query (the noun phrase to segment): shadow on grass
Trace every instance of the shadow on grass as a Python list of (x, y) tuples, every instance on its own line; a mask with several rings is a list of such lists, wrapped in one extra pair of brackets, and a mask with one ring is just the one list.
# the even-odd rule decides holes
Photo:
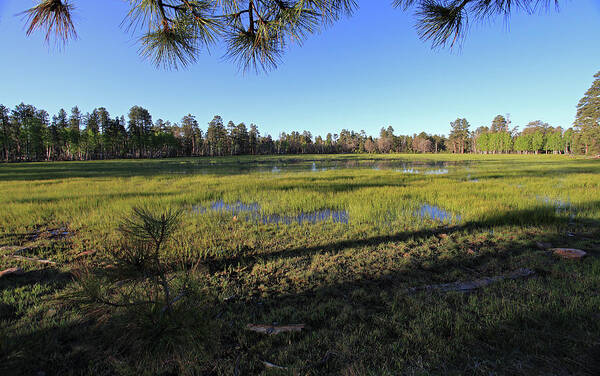
[[(567, 262), (552, 258), (543, 261), (546, 273), (539, 272), (531, 281), (507, 281), (469, 294), (451, 293), (429, 293), (403, 294), (401, 288), (428, 273), (428, 281), (436, 280), (432, 273), (447, 273), (465, 260), (458, 258), (448, 261), (440, 261), (429, 270), (410, 269), (399, 270), (382, 277), (371, 278), (364, 276), (345, 282), (323, 284), (299, 293), (208, 302), (210, 316), (188, 312), (184, 322), (191, 326), (182, 328), (188, 335), (170, 335), (148, 327), (144, 333), (131, 330), (130, 317), (115, 314), (100, 321), (78, 319), (42, 323), (10, 333), (2, 340), (5, 357), (0, 364), (0, 369), (12, 375), (28, 375), (43, 371), (47, 374), (70, 374), (110, 375), (143, 371), (156, 374), (251, 375), (264, 373), (263, 359), (290, 368), (290, 373), (313, 375), (430, 374), (595, 375), (598, 369), (600, 346), (596, 334), (600, 329), (597, 308), (592, 296), (578, 288), (580, 284), (598, 283), (598, 276), (592, 273), (600, 264), (595, 258), (579, 262)], [(268, 336), (245, 331), (246, 323), (306, 323), (306, 329), (301, 333)], [(512, 248), (516, 243), (506, 242), (501, 246), (511, 252), (488, 258), (491, 263), (502, 262), (501, 267), (516, 267), (509, 259), (526, 250)], [(192, 324), (193, 320), (205, 320), (219, 339), (214, 341), (202, 336)], [(586, 280), (568, 278), (573, 274), (585, 276)], [(156, 359), (148, 361), (149, 353)], [(199, 346), (203, 341), (211, 346)], [(522, 264), (533, 261), (521, 259)]]
[[(137, 362), (151, 353), (163, 374), (251, 375), (264, 373), (263, 359), (289, 367), (301, 374), (327, 375), (408, 374), (516, 374), (596, 375), (599, 368), (600, 346), (597, 335), (600, 330), (597, 291), (592, 291), (600, 282), (597, 272), (600, 263), (595, 257), (578, 262), (560, 260), (530, 251), (519, 238), (497, 244), (498, 252), (466, 258), (457, 255), (444, 259), (433, 259), (427, 264), (418, 262), (380, 276), (361, 275), (347, 281), (316, 284), (303, 292), (209, 302), (212, 317), (189, 313), (191, 320), (205, 320), (213, 326), (218, 340), (208, 348), (196, 347), (205, 338), (197, 335), (161, 339), (169, 344), (159, 346), (151, 327), (145, 335), (129, 331), (126, 317), (116, 315), (94, 322), (80, 319), (51, 323), (36, 322), (3, 335), (0, 369), (9, 374), (34, 374), (42, 370), (48, 374), (83, 374), (108, 375), (135, 370), (157, 373)], [(424, 240), (442, 234), (475, 232), (498, 226), (523, 226), (556, 225), (557, 232), (549, 230), (530, 240), (569, 242), (569, 238), (562, 234), (567, 224), (551, 212), (540, 215), (540, 207), (491, 217), (483, 221), (455, 226), (402, 232), (392, 235), (340, 241), (307, 248), (292, 248), (264, 255), (251, 255), (212, 261), (212, 270), (235, 264), (247, 265), (260, 260), (272, 260), (410, 240)], [(435, 283), (456, 277), (454, 271), (473, 266), (490, 271), (504, 271), (519, 267), (537, 268), (537, 276), (530, 281), (507, 281), (470, 294), (434, 293), (403, 294), (402, 289), (418, 283)], [(245, 331), (246, 323), (305, 323), (308, 328), (302, 333), (266, 336)], [(598, 207), (600, 202), (594, 201), (578, 207), (582, 210)], [(31, 275), (32, 279), (66, 277)], [(2, 288), (19, 288), (0, 281)], [(596, 232), (600, 224), (593, 221)]]
[[(336, 252), (348, 248), (356, 248), (368, 246), (375, 247), (381, 244), (411, 240), (419, 241), (442, 234), (450, 235), (454, 233), (467, 232), (485, 229), (490, 229), (497, 226), (524, 226), (555, 225), (565, 231), (569, 228), (569, 219), (557, 216), (553, 208), (541, 205), (532, 208), (506, 212), (488, 218), (482, 221), (465, 223), (461, 225), (449, 226), (441, 226), (413, 231), (403, 231), (395, 234), (358, 239), (350, 239), (309, 247), (292, 248), (266, 253), (248, 254), (222, 258), (217, 257), (207, 260), (207, 264), (212, 272), (236, 265), (244, 266), (253, 264), (257, 262), (266, 262), (283, 258), (304, 257), (311, 256), (323, 252)], [(600, 206), (600, 201), (593, 201), (573, 207), (574, 212), (582, 211), (595, 210)], [(593, 218), (577, 218), (588, 227), (600, 227), (600, 221)], [(533, 239), (531, 241), (548, 241), (553, 239)], [(558, 234), (553, 234), (553, 238)]]
[(59, 289), (67, 285), (72, 280), (73, 276), (70, 272), (61, 271), (61, 270), (50, 267), (48, 268), (26, 271), (22, 274), (16, 275), (9, 275), (0, 279), (0, 290), (16, 289), (27, 286), (53, 284)]

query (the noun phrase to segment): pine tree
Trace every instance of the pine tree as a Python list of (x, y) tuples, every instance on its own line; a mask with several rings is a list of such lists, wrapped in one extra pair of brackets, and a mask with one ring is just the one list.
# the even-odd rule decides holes
[(135, 147), (134, 155), (139, 158), (146, 155), (150, 132), (152, 125), (152, 118), (149, 112), (145, 108), (138, 106), (133, 106), (129, 112), (128, 130)]
[(249, 134), (245, 124), (242, 122), (237, 125), (235, 130), (236, 138), (235, 142), (236, 146), (236, 154), (247, 154), (249, 151)]
[(258, 153), (258, 150), (260, 135), (258, 128), (255, 124), (251, 124), (250, 126), (249, 137), (249, 149), (250, 154), (255, 155)]
[(9, 116), (9, 108), (5, 107), (6, 106), (0, 104), (0, 144), (2, 148), (2, 156), (7, 163), (11, 158), (11, 153), (13, 149), (14, 141), (12, 137), (11, 126)]
[[(344, 16), (350, 16), (358, 6), (353, 0), (188, 0), (131, 0), (125, 22), (133, 32), (142, 31), (139, 40), (141, 44), (140, 53), (157, 65), (177, 68), (194, 63), (200, 54), (214, 44), (223, 43), (226, 47), (226, 56), (244, 69), (270, 69), (276, 67), (291, 42), (300, 43), (310, 35), (317, 32)], [(549, 9), (552, 2), (558, 4), (559, 0), (551, 1), (528, 0), (512, 1), (467, 0), (457, 1), (431, 0), (393, 0), (393, 5), (404, 10), (416, 8), (418, 33), (422, 39), (430, 41), (434, 47), (454, 44), (466, 35), (469, 23), (476, 21), (483, 22), (495, 17), (506, 18), (514, 12), (524, 11), (530, 14), (540, 9)], [(37, 5), (23, 12), (26, 22), (27, 36), (38, 30), (46, 33), (46, 42), (54, 38), (59, 43), (65, 43), (77, 37), (72, 15), (77, 0), (39, 0)]]
[(81, 158), (79, 145), (80, 139), (80, 130), (82, 118), (82, 114), (77, 106), (72, 108), (70, 117), (69, 122), (68, 141), (67, 139), (69, 157), (72, 158), (76, 155), (79, 160)]
[(456, 120), (450, 123), (451, 131), (449, 137), (449, 141), (452, 146), (454, 153), (459, 153), (463, 154), (467, 148), (468, 140), (470, 136), (469, 129), (470, 125), (465, 118), (457, 118)]
[(184, 116), (181, 121), (184, 155), (189, 156), (194, 155), (197, 151), (197, 135), (199, 131), (198, 127), (198, 123), (193, 115), (189, 114)]
[(491, 125), (490, 130), (492, 133), (499, 132), (508, 132), (508, 124), (509, 124), (507, 120), (504, 116), (500, 115), (497, 115), (493, 120)]
[(227, 131), (224, 126), (223, 121), (221, 117), (217, 115), (211, 121), (208, 125), (205, 141), (207, 143), (207, 147), (209, 155), (214, 156), (220, 156), (226, 154), (227, 138)]
[(591, 87), (587, 90), (584, 96), (578, 103), (576, 117), (574, 125), (580, 132), (579, 141), (582, 144), (585, 154), (594, 153), (600, 154), (600, 71), (594, 75), (594, 80)]

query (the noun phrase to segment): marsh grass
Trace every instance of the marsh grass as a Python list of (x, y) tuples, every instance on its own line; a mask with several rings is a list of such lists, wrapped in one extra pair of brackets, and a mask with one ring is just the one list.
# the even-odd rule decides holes
[[(25, 254), (59, 261), (53, 268), (2, 258), (2, 265), (24, 267), (25, 275), (0, 279), (2, 332), (0, 368), (22, 375), (43, 371), (49, 374), (298, 374), (302, 375), (493, 374), (596, 374), (600, 366), (599, 319), (600, 293), (600, 161), (562, 156), (456, 155), (405, 155), (349, 156), (255, 157), (14, 164), (0, 164), (0, 229), (0, 245), (30, 245)], [(134, 207), (142, 205), (153, 210), (181, 209), (184, 213), (162, 260), (175, 266), (182, 257), (201, 264), (194, 274), (203, 299), (192, 300), (174, 325), (185, 330), (161, 335), (142, 324), (128, 336), (120, 335), (119, 323), (135, 319), (129, 313), (113, 313), (100, 320), (91, 318), (78, 306), (62, 299), (75, 286), (71, 275), (78, 264), (99, 262), (119, 242), (118, 221)], [(324, 210), (347, 211), (348, 224), (332, 221), (284, 225), (243, 218), (225, 210), (194, 213), (193, 207), (208, 207), (215, 203), (258, 205), (261, 215), (292, 216)], [(410, 287), (459, 281), (504, 274), (523, 267), (537, 271), (533, 279), (502, 282), (471, 293), (405, 293)], [(306, 323), (307, 329), (300, 333), (265, 336), (243, 330), (248, 323), (274, 323)], [(560, 260), (535, 246), (537, 241), (584, 249), (591, 255), (580, 261)], [(411, 174), (384, 168), (371, 168), (376, 163), (442, 165), (448, 174)], [(447, 221), (416, 214), (426, 204), (460, 217), (460, 221)], [(33, 238), (30, 234), (64, 226), (72, 236), (50, 239)], [(265, 370), (263, 360), (287, 367), (288, 371)], [(345, 166), (313, 172), (312, 163)], [(88, 250), (98, 251), (91, 256), (77, 256)], [(279, 173), (270, 172), (273, 165), (281, 166)]]

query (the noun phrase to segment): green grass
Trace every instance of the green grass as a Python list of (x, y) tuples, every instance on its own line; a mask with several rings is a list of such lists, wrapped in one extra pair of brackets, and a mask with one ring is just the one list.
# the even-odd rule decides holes
[[(333, 156), (249, 157), (10, 164), (0, 164), (0, 246), (15, 245), (31, 246), (23, 255), (50, 259), (60, 264), (51, 267), (5, 258), (0, 259), (3, 268), (17, 266), (26, 270), (25, 275), (0, 278), (0, 374), (153, 374), (249, 375), (254, 374), (345, 375), (511, 374), (524, 375), (598, 374), (600, 367), (600, 160), (562, 156), (464, 155), (339, 155)], [(118, 238), (117, 223), (137, 204), (154, 208), (183, 208), (185, 213), (174, 245), (164, 259), (177, 259), (181, 254), (202, 264), (198, 277), (204, 297), (181, 317), (176, 332), (159, 332), (156, 328), (127, 325), (133, 319), (120, 310), (101, 317), (63, 298), (75, 288), (71, 273), (81, 265), (80, 251), (98, 250), (87, 262), (100, 261)], [(315, 224), (276, 225), (221, 212), (194, 213), (193, 207), (206, 206), (217, 200), (258, 204), (263, 214), (293, 215), (327, 209), (347, 211), (349, 224), (327, 221)], [(410, 287), (467, 280), (504, 274), (523, 267), (537, 271), (533, 278), (501, 282), (470, 293), (406, 292)], [(586, 250), (590, 256), (578, 261), (559, 259), (534, 245), (537, 240)], [(305, 331), (268, 336), (245, 331), (247, 323), (268, 324), (306, 323)], [(423, 204), (436, 206), (462, 219), (459, 223), (446, 223), (415, 215)], [(32, 238), (29, 234), (55, 228), (66, 228), (73, 236)], [(401, 160), (422, 171), (448, 168), (447, 175), (403, 173)], [(287, 370), (265, 369), (263, 361), (285, 366)], [(327, 171), (311, 172), (313, 162)], [(276, 164), (279, 173), (269, 172)]]

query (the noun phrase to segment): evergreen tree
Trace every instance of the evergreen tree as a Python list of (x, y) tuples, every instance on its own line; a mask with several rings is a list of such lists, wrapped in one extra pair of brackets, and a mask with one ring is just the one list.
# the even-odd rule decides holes
[(76, 155), (79, 160), (81, 158), (80, 151), (80, 130), (82, 119), (82, 115), (78, 107), (76, 106), (72, 108), (71, 113), (69, 120), (69, 125), (67, 141), (67, 147), (70, 160)]
[(85, 159), (94, 159), (98, 156), (101, 143), (100, 141), (99, 124), (99, 119), (98, 112), (95, 108), (91, 113), (86, 114), (84, 117), (84, 121), (86, 125), (85, 129), (82, 135), (81, 144)]
[(41, 144), (41, 134), (36, 134), (36, 130), (39, 133), (41, 127), (36, 125), (36, 109), (34, 106), (21, 103), (11, 112), (11, 118), (12, 128), (16, 130), (17, 138), (17, 158), (24, 160), (31, 160), (35, 158), (37, 153), (36, 146), (34, 140), (40, 139), (40, 146), (43, 150), (43, 144)]
[(492, 133), (501, 132), (508, 132), (509, 124), (508, 120), (503, 116), (501, 115), (497, 115), (493, 120), (491, 125), (490, 130)]
[(470, 137), (469, 129), (470, 125), (465, 118), (457, 118), (456, 120), (450, 123), (451, 131), (449, 137), (449, 141), (452, 147), (454, 153), (459, 153), (463, 154), (467, 148), (468, 141)]
[(189, 156), (195, 155), (198, 151), (198, 145), (196, 144), (198, 141), (198, 133), (199, 135), (198, 123), (193, 115), (189, 114), (182, 118), (181, 123), (183, 143), (183, 151), (184, 155)]
[(209, 122), (208, 127), (206, 133), (205, 141), (207, 145), (207, 149), (210, 156), (220, 156), (225, 154), (227, 149), (227, 143), (228, 139), (227, 135), (227, 131), (224, 126), (223, 121), (221, 117), (217, 115)]
[(260, 135), (258, 128), (255, 124), (251, 124), (250, 126), (249, 137), (249, 153), (253, 155), (257, 154), (258, 152), (259, 143)]
[(594, 75), (595, 80), (593, 81), (592, 85), (586, 92), (577, 105), (577, 111), (574, 126), (580, 131), (579, 141), (585, 154), (593, 153), (600, 154), (600, 71)]
[[(227, 56), (245, 69), (269, 69), (275, 67), (287, 49), (291, 41), (301, 43), (304, 39), (343, 16), (352, 14), (356, 8), (356, 2), (351, 0), (224, 0), (217, 1), (162, 0), (133, 0), (128, 2), (130, 8), (124, 21), (134, 30), (140, 30), (144, 33), (139, 37), (141, 54), (159, 66), (177, 67), (186, 66), (195, 62), (198, 56), (214, 43), (224, 43)], [(433, 0), (393, 0), (393, 6), (403, 9), (416, 8), (417, 17), (417, 29), (421, 38), (430, 41), (433, 46), (453, 45), (467, 34), (467, 23), (486, 21), (493, 17), (506, 18), (515, 11), (524, 11), (530, 14), (542, 9), (548, 9), (554, 2), (557, 6), (560, 0), (550, 1), (529, 0), (509, 1), (471, 0), (455, 1)], [(46, 42), (54, 37), (63, 44), (77, 36), (71, 15), (78, 0), (40, 0), (37, 4), (24, 12), (27, 36), (40, 29), (46, 33)]]
[(245, 124), (242, 122), (237, 125), (235, 130), (235, 134), (236, 138), (235, 140), (236, 154), (249, 154), (249, 145), (250, 141), (249, 138), (249, 134)]
[(15, 141), (13, 137), (9, 115), (9, 108), (5, 107), (6, 106), (0, 104), (0, 144), (2, 148), (2, 156), (6, 162), (11, 161), (11, 153), (14, 148), (14, 143)]
[(153, 124), (151, 115), (145, 108), (138, 106), (134, 106), (130, 109), (129, 114), (128, 131), (134, 146), (134, 154), (137, 158), (146, 156), (151, 128)]

